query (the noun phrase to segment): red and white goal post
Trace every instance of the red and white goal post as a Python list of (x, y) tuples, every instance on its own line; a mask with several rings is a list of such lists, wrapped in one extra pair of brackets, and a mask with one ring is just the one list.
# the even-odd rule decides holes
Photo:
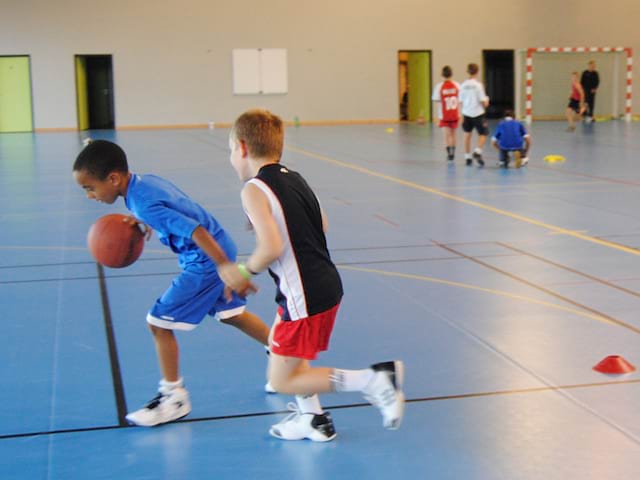
[(563, 54), (592, 54), (611, 53), (619, 55), (624, 54), (626, 58), (626, 82), (624, 82), (625, 88), (623, 88), (624, 98), (624, 119), (629, 122), (632, 117), (632, 72), (633, 60), (632, 49), (627, 47), (539, 47), (537, 48), (527, 48), (526, 53), (525, 94), (525, 118), (527, 123), (531, 123), (533, 119), (534, 81), (534, 54), (562, 53)]

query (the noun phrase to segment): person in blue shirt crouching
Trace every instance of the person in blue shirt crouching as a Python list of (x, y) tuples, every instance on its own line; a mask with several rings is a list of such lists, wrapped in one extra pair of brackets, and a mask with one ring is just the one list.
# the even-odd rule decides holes
[(510, 160), (511, 153), (513, 153), (516, 168), (520, 168), (528, 163), (528, 152), (531, 146), (531, 138), (523, 124), (519, 121), (515, 119), (511, 110), (505, 110), (505, 117), (499, 124), (492, 138), (492, 144), (499, 152), (499, 161), (498, 165), (502, 168), (508, 168)]

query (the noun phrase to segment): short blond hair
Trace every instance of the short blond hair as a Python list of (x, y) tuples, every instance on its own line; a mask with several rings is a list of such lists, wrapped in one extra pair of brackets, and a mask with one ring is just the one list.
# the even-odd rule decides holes
[(234, 123), (231, 134), (236, 140), (243, 141), (247, 147), (249, 153), (252, 157), (265, 159), (280, 160), (282, 153), (284, 141), (284, 126), (280, 117), (266, 110), (258, 109), (254, 109), (246, 112), (239, 116)]

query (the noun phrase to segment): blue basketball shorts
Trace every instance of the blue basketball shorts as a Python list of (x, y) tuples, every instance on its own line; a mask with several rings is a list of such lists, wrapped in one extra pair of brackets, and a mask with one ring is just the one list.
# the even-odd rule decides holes
[(208, 315), (217, 317), (219, 319), (226, 319), (238, 315), (245, 310), (246, 300), (233, 293), (232, 299), (228, 302), (224, 295), (224, 284), (215, 270), (207, 273), (184, 271), (172, 281), (171, 285), (156, 302), (147, 315), (147, 323), (164, 329), (179, 330), (192, 330)]

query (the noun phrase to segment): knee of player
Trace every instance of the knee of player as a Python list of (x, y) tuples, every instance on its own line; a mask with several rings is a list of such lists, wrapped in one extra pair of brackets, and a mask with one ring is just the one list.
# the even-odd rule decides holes
[(218, 319), (220, 323), (227, 325), (235, 325), (237, 324), (239, 320), (238, 315), (235, 316), (226, 318), (220, 318)]
[(276, 392), (284, 394), (293, 394), (298, 393), (291, 390), (290, 383), (288, 379), (280, 375), (276, 375), (270, 372), (268, 376), (268, 381), (271, 386)]
[(151, 332), (154, 337), (163, 337), (172, 336), (174, 335), (173, 330), (171, 330), (163, 328), (150, 324), (149, 323), (149, 328)]

